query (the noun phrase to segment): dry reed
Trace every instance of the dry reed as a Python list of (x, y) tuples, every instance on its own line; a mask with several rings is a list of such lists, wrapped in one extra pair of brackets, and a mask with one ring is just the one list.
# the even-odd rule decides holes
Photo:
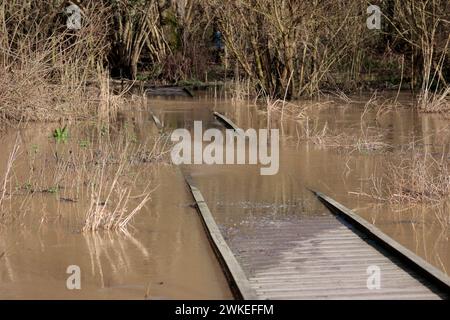
[(414, 149), (409, 156), (402, 155), (395, 160), (387, 161), (383, 167), (381, 176), (373, 174), (370, 180), (370, 192), (351, 192), (354, 194), (366, 196), (381, 201), (397, 204), (437, 204), (445, 202), (450, 198), (450, 163), (448, 155), (444, 153), (438, 158), (427, 152), (420, 152)]

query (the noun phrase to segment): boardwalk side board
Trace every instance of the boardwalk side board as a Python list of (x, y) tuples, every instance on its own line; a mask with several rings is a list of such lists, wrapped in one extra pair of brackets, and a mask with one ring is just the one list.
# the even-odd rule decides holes
[[(194, 184), (190, 175), (183, 174), (195, 201), (200, 217), (208, 238), (227, 279), (229, 285), (234, 295), (238, 299), (249, 300), (279, 298), (294, 298), (299, 299), (311, 296), (311, 289), (316, 297), (355, 298), (360, 296), (367, 291), (352, 292), (342, 295), (342, 287), (330, 288), (322, 285), (324, 280), (327, 284), (330, 279), (329, 275), (320, 270), (320, 279), (317, 278), (316, 268), (321, 268), (327, 266), (320, 261), (308, 258), (301, 265), (304, 270), (299, 274), (297, 270), (299, 262), (298, 258), (308, 254), (310, 249), (306, 244), (293, 248), (292, 257), (288, 256), (288, 263), (274, 269), (272, 274), (265, 275), (261, 273), (257, 276), (249, 279), (243, 269), (248, 265), (244, 261), (242, 267), (226, 242), (209, 209), (200, 191)], [(384, 253), (379, 250), (377, 254), (388, 254), (387, 259), (401, 260), (406, 267), (422, 278), (426, 279), (433, 288), (426, 286), (431, 294), (447, 298), (450, 291), (450, 278), (434, 267), (398, 243), (371, 224), (346, 207), (329, 197), (319, 192), (313, 191), (320, 201), (335, 215), (341, 218), (351, 224), (356, 237), (367, 239), (372, 239), (370, 246), (377, 246), (384, 249)], [(316, 239), (322, 242), (322, 254), (328, 258), (336, 259), (336, 253), (346, 261), (339, 261), (339, 268), (352, 271), (348, 268), (356, 268), (353, 264), (370, 255), (373, 259), (373, 253), (354, 250), (353, 255), (348, 257), (343, 254), (347, 247), (355, 248), (354, 238), (344, 234), (331, 233)], [(408, 293), (392, 290), (388, 293), (393, 297), (415, 297), (422, 298), (426, 295), (414, 285), (415, 290)], [(243, 132), (231, 120), (219, 113), (214, 112), (215, 116), (228, 128), (234, 129), (238, 134)], [(395, 268), (391, 267), (388, 271), (392, 279), (406, 283), (406, 275), (402, 275), (402, 278), (395, 277)], [(251, 259), (252, 265), (265, 264), (265, 257), (256, 256)], [(330, 249), (328, 242), (333, 241), (333, 237), (337, 238), (343, 248), (334, 248), (335, 242)], [(260, 240), (256, 249), (271, 249)], [(152, 114), (153, 119), (158, 128), (163, 126), (157, 117)], [(246, 247), (245, 253), (251, 258), (251, 247)], [(309, 265), (312, 269), (311, 274), (303, 273)], [(354, 290), (352, 283), (346, 290)], [(303, 280), (295, 282), (293, 276)], [(279, 239), (285, 241), (282, 234)]]
[(244, 272), (223, 237), (205, 201), (199, 189), (195, 187), (190, 176), (186, 176), (185, 179), (195, 200), (209, 239), (222, 267), (224, 270), (231, 289), (237, 299), (252, 300), (258, 299), (256, 293), (250, 284)]
[(237, 132), (239, 133), (242, 132), (242, 128), (241, 130), (235, 123), (225, 116), (219, 113), (214, 111), (213, 113), (215, 117), (225, 125), (228, 129), (232, 129)]
[[(231, 290), (237, 299), (252, 300), (257, 300), (258, 297), (255, 291), (251, 286), (244, 272), (223, 237), (200, 191), (193, 183), (192, 179), (189, 175), (185, 175), (181, 169), (182, 174), (185, 178), (185, 180), (189, 187), (195, 201), (209, 240), (214, 251), (223, 269)], [(156, 126), (161, 130), (163, 126), (160, 120), (152, 112), (151, 114)]]

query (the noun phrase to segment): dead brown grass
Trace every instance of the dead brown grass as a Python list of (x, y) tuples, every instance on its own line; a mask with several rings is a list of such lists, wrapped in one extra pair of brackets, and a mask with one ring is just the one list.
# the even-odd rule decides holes
[[(150, 181), (147, 182), (140, 195), (133, 195), (134, 187), (140, 175), (133, 174), (128, 157), (128, 150), (129, 146), (126, 144), (116, 160), (119, 163), (112, 165), (108, 165), (109, 154), (105, 154), (101, 161), (91, 170), (91, 181), (89, 182), (90, 202), (90, 206), (87, 211), (85, 220), (82, 229), (84, 231), (96, 231), (101, 229), (106, 230), (120, 229), (124, 230), (128, 224), (133, 218), (145, 205), (150, 199), (152, 190), (149, 190), (150, 185)], [(138, 200), (136, 204), (132, 205), (131, 201), (133, 198)]]
[[(120, 129), (115, 126), (100, 126), (96, 131), (96, 125), (85, 125), (89, 137), (88, 141), (71, 135), (68, 141), (50, 143), (50, 148), (41, 146), (35, 150), (18, 140), (11, 151), (0, 190), (0, 224), (19, 223), (39, 223), (55, 221), (67, 216), (59, 211), (62, 204), (74, 206), (73, 211), (77, 218), (77, 223), (82, 231), (117, 230), (125, 231), (127, 227), (150, 200), (154, 188), (154, 175), (159, 165), (167, 162), (167, 137), (150, 137), (138, 141), (134, 134), (136, 129), (127, 125)], [(30, 220), (24, 217), (31, 212)], [(44, 207), (41, 213), (36, 208)], [(19, 155), (19, 150), (27, 150)]]
[(100, 149), (100, 153), (94, 154), (95, 160), (76, 170), (79, 178), (87, 188), (87, 194), (82, 198), (89, 199), (89, 204), (83, 224), (82, 231), (114, 230), (126, 230), (127, 226), (151, 199), (151, 195), (156, 186), (153, 185), (153, 177), (154, 165), (160, 163), (167, 151), (165, 138), (159, 138), (155, 140), (150, 140), (142, 144), (135, 144), (128, 136), (121, 141), (112, 144), (102, 143)]
[[(386, 132), (374, 121), (368, 121), (367, 117), (369, 110), (373, 109), (373, 105), (378, 105), (375, 94), (365, 104), (360, 117), (359, 128), (348, 131), (339, 131), (330, 129), (328, 123), (320, 125), (318, 121), (313, 119), (311, 120), (306, 115), (306, 121), (301, 122), (303, 131), (299, 139), (309, 141), (320, 147), (338, 149), (350, 153), (356, 152), (363, 153), (378, 151), (385, 151), (391, 147), (385, 140)], [(379, 116), (378, 112), (375, 119), (376, 121)]]
[(420, 96), (419, 101), (419, 107), (422, 112), (433, 113), (443, 113), (450, 112), (450, 86), (440, 93), (425, 92)]
[(450, 197), (450, 158), (448, 153), (444, 153), (438, 158), (425, 151), (413, 150), (409, 156), (402, 155), (393, 160), (387, 162), (383, 169), (383, 173), (377, 176), (374, 174), (371, 179), (370, 193), (366, 193), (358, 192), (353, 194), (363, 195), (381, 201), (397, 204), (437, 204), (448, 201)]
[[(0, 42), (0, 123), (21, 123), (31, 121), (55, 121), (64, 119), (85, 118), (95, 115), (102, 90), (101, 84), (105, 74), (98, 66), (103, 64), (107, 46), (107, 12), (101, 8), (100, 3), (90, 2), (84, 9), (86, 22), (80, 30), (74, 31), (68, 29), (62, 24), (50, 24), (54, 16), (44, 10), (45, 4), (36, 7), (15, 1), (0, 4), (0, 32), (3, 36)], [(101, 83), (91, 87), (92, 83)]]
[(329, 148), (334, 149), (348, 153), (352, 153), (357, 152), (361, 153), (376, 152), (381, 152), (391, 148), (391, 145), (385, 142), (384, 134), (376, 130), (378, 129), (370, 130), (373, 128), (366, 128), (361, 134), (339, 133), (330, 130), (327, 123), (320, 128), (316, 125), (309, 124), (308, 126), (303, 126), (303, 135), (302, 140), (310, 142), (321, 148)]
[[(281, 120), (287, 119), (298, 120), (306, 120), (307, 116), (307, 111), (310, 106), (305, 105), (300, 105), (294, 102), (290, 102), (285, 100), (277, 99), (272, 99), (266, 96), (266, 103), (265, 107), (269, 116), (276, 114), (278, 114)], [(319, 102), (315, 105), (319, 108)]]
[(423, 154), (418, 153), (412, 155), (411, 158), (402, 159), (396, 163), (392, 162), (388, 163), (385, 178), (387, 179), (388, 199), (391, 202), (407, 202), (411, 203), (428, 202), (435, 202), (440, 201), (450, 196), (450, 161), (444, 156), (438, 159), (427, 153)]
[(10, 188), (11, 190), (10, 182), (10, 178), (13, 167), (18, 155), (20, 147), (20, 143), (19, 136), (17, 136), (16, 141), (10, 153), (6, 167), (0, 191), (0, 221), (4, 218), (7, 213), (7, 211), (3, 209), (3, 204), (6, 199), (10, 193)]

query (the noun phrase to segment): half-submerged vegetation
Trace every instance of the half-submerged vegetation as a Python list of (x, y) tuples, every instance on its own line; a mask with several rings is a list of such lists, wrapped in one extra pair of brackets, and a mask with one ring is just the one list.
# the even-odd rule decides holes
[[(156, 187), (153, 182), (154, 172), (158, 165), (165, 162), (166, 146), (165, 138), (150, 137), (139, 142), (124, 129), (114, 135), (104, 130), (84, 126), (90, 132), (94, 132), (89, 139), (84, 139), (80, 133), (68, 135), (68, 127), (64, 126), (63, 129), (58, 128), (40, 145), (28, 146), (18, 135), (10, 152), (5, 171), (1, 174), (0, 199), (0, 225), (16, 222), (23, 224), (30, 209), (36, 211), (31, 219), (36, 223), (67, 216), (60, 212), (62, 204), (75, 206), (77, 229), (83, 231), (116, 230), (126, 231), (127, 226), (151, 198), (151, 194)], [(54, 202), (59, 203), (56, 210), (39, 210), (40, 204), (44, 207)], [(42, 215), (37, 214), (41, 211)]]
[[(100, 113), (98, 100), (110, 89), (104, 82), (110, 76), (148, 82), (152, 84), (183, 84), (233, 80), (232, 84), (245, 84), (245, 90), (234, 89), (237, 95), (267, 96), (275, 100), (318, 96), (327, 92), (344, 92), (349, 93), (371, 88), (411, 88), (416, 94), (418, 108), (426, 112), (443, 112), (449, 110), (450, 40), (449, 3), (445, 0), (428, 1), (396, 0), (379, 2), (381, 29), (369, 29), (366, 23), (368, 3), (364, 0), (317, 1), (271, 0), (220, 1), (212, 0), (163, 1), (143, 0), (115, 1), (103, 0), (78, 3), (81, 18), (79, 28), (68, 28), (68, 21), (74, 17), (65, 10), (71, 3), (67, 1), (45, 1), (13, 0), (1, 2), (0, 11), (1, 45), (0, 58), (0, 118), (4, 121), (55, 120), (71, 117), (87, 117)], [(102, 105), (117, 106), (118, 98), (112, 102)]]
[[(425, 112), (450, 112), (450, 3), (446, 0), (425, 1), (395, 0), (379, 2), (381, 23), (380, 29), (369, 29), (366, 25), (368, 2), (364, 0), (314, 1), (280, 0), (252, 0), (234, 1), (200, 0), (172, 1), (168, 0), (86, 1), (77, 4), (82, 13), (79, 28), (67, 28), (71, 14), (65, 10), (72, 2), (62, 1), (11, 0), (0, 3), (0, 125), (20, 124), (32, 121), (64, 121), (96, 118), (99, 123), (108, 125), (116, 120), (120, 108), (125, 105), (126, 95), (113, 89), (111, 78), (155, 85), (171, 84), (186, 85), (222, 82), (230, 89), (234, 100), (258, 99), (263, 101), (269, 117), (289, 118), (300, 122), (299, 140), (306, 140), (320, 146), (340, 148), (350, 152), (383, 151), (391, 147), (383, 142), (383, 129), (365, 123), (366, 109), (375, 109), (379, 117), (398, 103), (386, 104), (372, 101), (366, 102), (359, 129), (351, 134), (331, 131), (327, 124), (319, 126), (310, 118), (309, 110), (322, 107), (326, 102), (315, 100), (307, 109), (293, 100), (331, 96), (347, 104), (352, 103), (351, 96), (364, 90), (395, 89), (397, 97), (401, 90), (409, 89), (414, 93), (416, 109)], [(76, 181), (82, 185), (89, 205), (82, 230), (123, 228), (150, 197), (149, 188), (138, 198), (133, 198), (131, 190), (137, 176), (130, 173), (130, 158), (142, 153), (130, 147), (113, 148), (103, 139), (95, 152), (93, 141), (83, 140), (78, 143), (82, 160), (63, 155), (64, 146), (56, 147), (54, 176), (47, 186), (35, 186), (37, 179), (24, 182), (19, 191), (57, 193), (64, 189), (62, 181), (69, 171), (76, 167)], [(429, 157), (426, 164), (413, 154), (411, 160), (391, 165), (389, 201), (431, 200), (448, 195), (448, 162), (431, 161)], [(15, 146), (10, 155), (0, 191), (0, 209), (13, 193), (11, 189), (12, 167), (20, 149)], [(53, 133), (55, 141), (63, 146), (69, 138), (67, 127), (60, 125)], [(432, 176), (421, 170), (433, 163)], [(161, 150), (157, 147), (154, 156), (159, 158)], [(417, 176), (417, 169), (427, 177)]]

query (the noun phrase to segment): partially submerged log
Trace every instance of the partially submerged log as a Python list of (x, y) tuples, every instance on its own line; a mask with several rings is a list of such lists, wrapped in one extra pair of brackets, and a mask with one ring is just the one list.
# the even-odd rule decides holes
[(189, 88), (181, 86), (171, 85), (164, 85), (160, 86), (150, 85), (142, 81), (137, 81), (128, 80), (122, 79), (124, 80), (111, 80), (111, 84), (115, 90), (120, 92), (127, 91), (138, 94), (144, 94), (148, 96), (177, 96), (194, 97), (194, 93)]

